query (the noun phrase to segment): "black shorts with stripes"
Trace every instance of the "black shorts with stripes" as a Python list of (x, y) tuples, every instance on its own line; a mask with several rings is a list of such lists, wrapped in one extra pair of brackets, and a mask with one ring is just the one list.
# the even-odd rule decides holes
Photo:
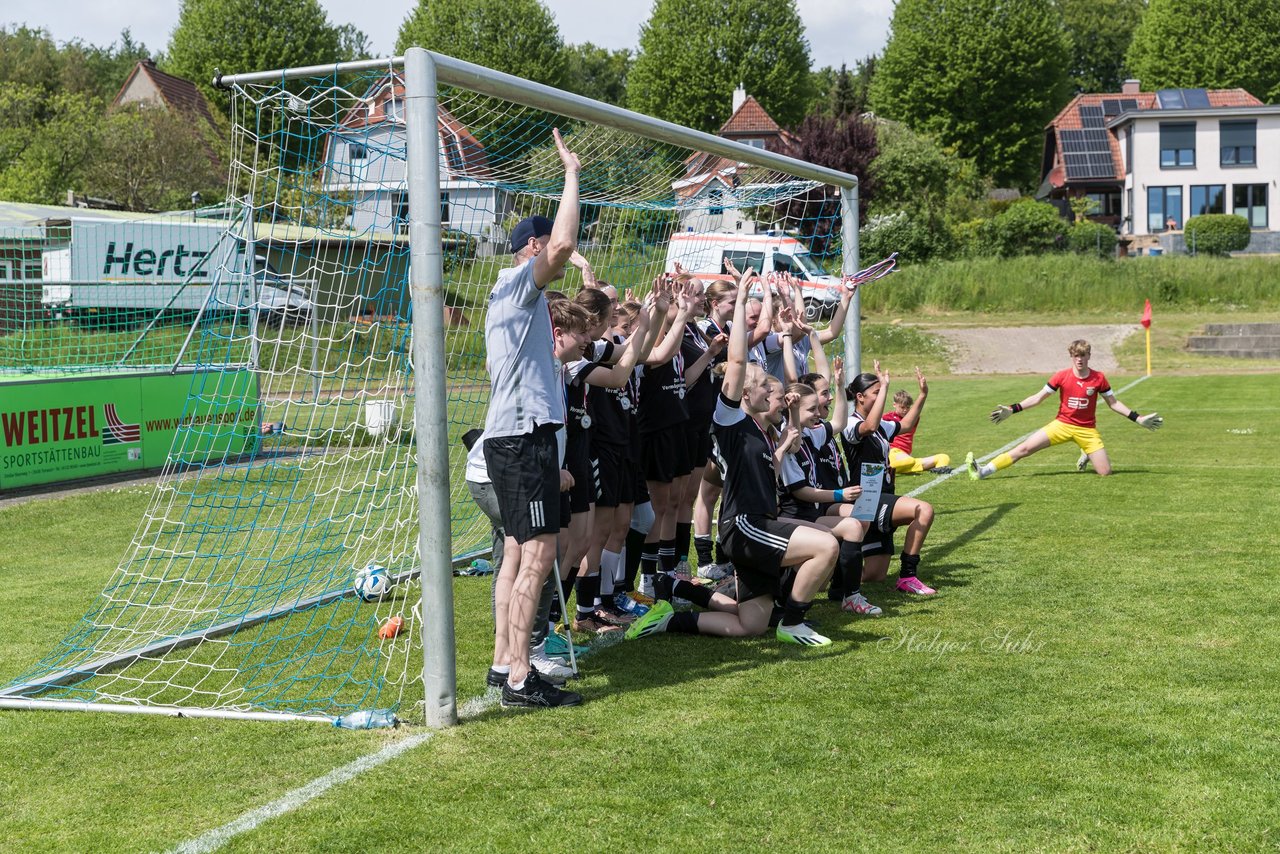
[(505, 532), (519, 543), (525, 543), (542, 534), (559, 532), (561, 501), (559, 471), (559, 456), (554, 425), (540, 426), (531, 433), (518, 436), (486, 438), (484, 448), (486, 467), (498, 505)]
[(895, 528), (892, 522), (893, 512), (899, 496), (892, 493), (882, 493), (874, 515), (862, 543), (861, 551), (864, 558), (882, 555), (892, 555), (894, 548), (894, 534)]
[(742, 602), (752, 598), (777, 595), (784, 572), (783, 561), (789, 540), (799, 524), (791, 520), (770, 518), (763, 516), (738, 515), (721, 525), (720, 536), (721, 547), (734, 566), (738, 585), (738, 601)]
[(573, 478), (574, 482), (569, 492), (571, 514), (587, 513), (595, 500), (597, 489), (597, 477), (590, 449), (589, 437), (584, 434), (570, 435), (566, 443), (565, 460), (565, 468)]

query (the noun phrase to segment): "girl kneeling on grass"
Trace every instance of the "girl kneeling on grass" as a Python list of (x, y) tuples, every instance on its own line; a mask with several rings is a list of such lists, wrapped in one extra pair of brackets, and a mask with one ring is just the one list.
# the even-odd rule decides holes
[[(737, 588), (736, 605), (723, 596), (702, 591), (701, 602), (685, 581), (675, 594), (716, 610), (706, 613), (675, 613), (669, 603), (660, 601), (627, 630), (626, 638), (634, 639), (665, 631), (738, 637), (762, 634), (768, 627), (776, 594), (786, 602), (776, 636), (780, 641), (810, 646), (828, 645), (831, 641), (806, 624), (804, 618), (815, 594), (828, 582), (839, 553), (839, 544), (831, 534), (792, 520), (778, 519), (777, 472), (784, 456), (797, 446), (801, 433), (791, 427), (778, 437), (783, 407), (782, 384), (759, 369), (748, 371), (745, 305), (750, 284), (747, 274), (737, 292), (725, 374), (713, 419), (717, 466), (724, 484), (720, 516), (720, 540), (736, 571)], [(797, 567), (788, 590), (784, 578), (787, 567)]]

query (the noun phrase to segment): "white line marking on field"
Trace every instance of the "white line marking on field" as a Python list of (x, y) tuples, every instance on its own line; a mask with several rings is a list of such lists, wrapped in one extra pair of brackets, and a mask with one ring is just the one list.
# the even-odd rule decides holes
[[(938, 476), (908, 493), (906, 497), (914, 497), (949, 479), (965, 472), (963, 463), (959, 467), (955, 467), (951, 473)], [(1036, 432), (1034, 430), (977, 459), (978, 463), (984, 463), (1007, 451), (1011, 450)], [(1114, 393), (1116, 398), (1150, 377), (1143, 375)]]

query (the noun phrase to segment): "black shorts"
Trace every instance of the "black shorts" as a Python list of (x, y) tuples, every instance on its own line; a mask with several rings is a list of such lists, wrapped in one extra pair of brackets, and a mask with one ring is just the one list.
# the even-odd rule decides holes
[(603, 442), (599, 442), (592, 448), (595, 459), (597, 480), (596, 503), (598, 507), (613, 508), (634, 503), (635, 497), (636, 466), (630, 457), (627, 446)]
[(690, 471), (706, 465), (711, 455), (711, 422), (709, 418), (705, 419), (692, 419), (685, 424), (686, 442), (687, 453), (690, 464)]
[(566, 444), (565, 463), (564, 467), (574, 479), (574, 484), (569, 491), (570, 507), (571, 514), (587, 513), (595, 499), (596, 491), (596, 478), (588, 436), (583, 435), (569, 438)]
[(739, 515), (720, 527), (720, 546), (734, 566), (738, 584), (737, 599), (742, 602), (761, 596), (776, 596), (784, 575), (783, 561), (788, 543), (795, 530), (801, 526), (795, 521), (757, 516)]
[(486, 438), (484, 448), (486, 467), (498, 504), (504, 530), (519, 543), (525, 543), (542, 534), (559, 532), (562, 526), (560, 516), (561, 501), (559, 471), (559, 456), (554, 425), (538, 427), (534, 432), (518, 436)]
[(644, 476), (647, 481), (661, 483), (671, 483), (676, 479), (690, 473), (692, 469), (688, 453), (688, 446), (683, 423), (674, 426), (641, 435), (642, 461)]
[(893, 511), (899, 496), (892, 493), (882, 493), (874, 516), (870, 523), (862, 544), (862, 554), (864, 558), (881, 555), (891, 555), (894, 549), (893, 538), (895, 529), (892, 522)]

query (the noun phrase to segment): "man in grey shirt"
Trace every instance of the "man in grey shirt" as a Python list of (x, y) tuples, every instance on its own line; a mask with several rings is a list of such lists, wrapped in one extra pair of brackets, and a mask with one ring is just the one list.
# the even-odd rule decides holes
[(561, 458), (556, 434), (566, 421), (564, 389), (555, 349), (555, 337), (544, 288), (564, 275), (564, 267), (577, 246), (580, 161), (565, 145), (557, 129), (552, 132), (565, 172), (564, 189), (553, 224), (544, 217), (527, 217), (513, 229), (511, 238), (514, 266), (501, 272), (489, 298), (485, 337), (491, 392), (484, 431), (484, 457), (505, 530), (504, 554), (496, 593), (495, 661), (507, 660), (509, 669), (501, 700), (503, 706), (540, 707), (579, 705), (582, 696), (556, 688), (529, 669), (529, 642), (540, 592), (556, 556), (560, 526)]

